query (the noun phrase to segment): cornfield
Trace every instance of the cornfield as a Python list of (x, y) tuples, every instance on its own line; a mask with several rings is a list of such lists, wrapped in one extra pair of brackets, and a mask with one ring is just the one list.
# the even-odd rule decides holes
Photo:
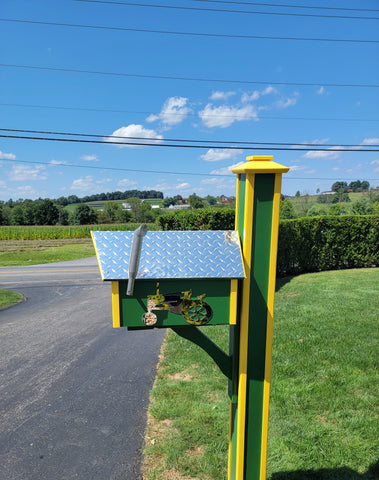
[[(36, 240), (59, 239), (66, 239), (91, 238), (91, 231), (107, 230), (118, 231), (132, 231), (138, 228), (139, 224), (106, 224), (104, 225), (88, 225), (66, 226), (4, 226), (0, 227), (0, 240)], [(148, 230), (157, 230), (157, 226), (154, 224), (148, 224)]]

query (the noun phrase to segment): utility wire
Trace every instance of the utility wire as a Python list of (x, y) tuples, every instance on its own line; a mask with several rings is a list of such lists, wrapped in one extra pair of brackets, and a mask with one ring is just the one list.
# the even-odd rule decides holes
[(55, 22), (38, 21), (4, 18), (0, 18), (0, 21), (5, 22), (55, 26), (80, 28), (109, 30), (118, 31), (124, 31), (170, 35), (194, 36), (203, 37), (226, 38), (249, 39), (281, 40), (302, 41), (336, 42), (339, 43), (355, 43), (374, 44), (379, 43), (379, 40), (351, 39), (321, 38), (297, 37), (268, 36), (248, 35), (226, 34), (221, 34), (205, 32), (189, 32), (149, 29), (142, 29), (125, 27), (121, 27), (98, 25), (79, 24)]
[[(0, 103), (0, 106), (10, 107), (31, 108), (52, 109), (78, 111), (103, 112), (114, 113), (125, 113), (147, 115), (151, 114), (151, 111), (141, 111), (118, 109), (92, 108), (80, 107), (72, 107), (66, 106), (29, 104), (7, 103)], [(260, 115), (259, 119), (283, 120), (287, 121), (288, 120), (327, 121), (336, 121), (359, 122), (378, 122), (379, 119), (355, 118), (342, 118), (308, 117), (286, 116), (270, 116)], [(180, 116), (184, 117), (189, 116), (198, 117), (198, 113), (194, 113), (188, 112), (189, 113), (170, 112), (169, 116)], [(240, 115), (222, 115), (227, 118), (245, 118)], [(213, 114), (202, 114), (202, 117), (216, 117), (219, 115)]]
[[(110, 140), (98, 140), (78, 139), (68, 138), (46, 137), (34, 136), (10, 135), (0, 134), (0, 138), (6, 138), (32, 140), (66, 142), (79, 143), (102, 144), (111, 144), (129, 146), (151, 146), (162, 147), (206, 149), (217, 148), (213, 145), (191, 145), (158, 143), (160, 142), (164, 142), (164, 139), (158, 139), (154, 141), (126, 142)], [(262, 147), (258, 145), (254, 147), (244, 147), (244, 150), (264, 150), (287, 151), (325, 151), (329, 152), (348, 151), (342, 148), (305, 148), (294, 146), (296, 147), (277, 147), (273, 146), (269, 147)], [(379, 152), (379, 149), (365, 148), (354, 148), (353, 150), (349, 150), (349, 152)], [(224, 146), (223, 149), (240, 150), (241, 146)]]
[[(224, 177), (231, 178), (230, 174), (205, 173), (191, 172), (179, 172), (155, 170), (137, 169), (114, 167), (104, 167), (92, 165), (84, 165), (68, 163), (55, 163), (55, 164), (39, 161), (32, 161), (8, 159), (4, 159), (1, 161), (8, 162), (30, 164), (36, 164), (54, 167), (80, 168), (101, 170), (118, 171), (122, 171), (138, 173), (148, 173), (170, 175), (201, 176), (199, 177)], [(333, 181), (338, 180), (342, 181), (347, 180), (353, 180), (355, 177), (342, 178), (338, 177), (333, 178), (317, 177), (296, 177), (286, 176), (285, 180), (328, 180)], [(369, 181), (378, 181), (379, 179), (375, 178), (368, 178)]]
[(372, 88), (378, 88), (379, 84), (357, 84), (335, 83), (323, 83), (295, 82), (281, 82), (263, 81), (243, 80), (200, 78), (179, 76), (138, 74), (133, 73), (113, 72), (99, 71), (78, 69), (51, 67), (47, 67), (32, 65), (8, 64), (0, 63), (0, 67), (11, 68), (17, 68), (41, 70), (52, 71), (76, 73), (81, 73), (114, 76), (129, 77), (151, 79), (157, 79), (181, 81), (209, 82), (216, 83), (246, 84), (263, 85), (276, 85), (299, 86), (314, 86), (318, 87), (322, 86), (329, 87), (349, 87)]
[(266, 6), (273, 7), (294, 8), (298, 9), (299, 8), (307, 9), (326, 10), (349, 11), (358, 11), (375, 12), (379, 12), (379, 9), (352, 8), (342, 7), (329, 7), (305, 5), (300, 5), (278, 4), (267, 3), (251, 2), (246, 2), (227, 0), (192, 0), (194, 1), (206, 3), (234, 4), (243, 5)]
[[(21, 129), (0, 128), (0, 131), (12, 132), (29, 133), (50, 135), (73, 136), (97, 138), (119, 139), (130, 140), (147, 140), (153, 142), (174, 142), (197, 143), (203, 143), (203, 140), (168, 138), (151, 137), (121, 136), (114, 135), (94, 134), (67, 132), (45, 131)], [(277, 146), (282, 145), (294, 147), (298, 146), (303, 147), (307, 146), (312, 147), (337, 147), (339, 149), (343, 149), (340, 147), (365, 147), (369, 148), (374, 147), (379, 147), (379, 144), (362, 145), (360, 144), (329, 144), (325, 143), (321, 144), (309, 143), (283, 142), (263, 142), (241, 141), (229, 141), (209, 140), (209, 143), (216, 144), (227, 144), (250, 145), (270, 145)], [(318, 150), (321, 148), (315, 148)]]
[(379, 17), (369, 17), (365, 16), (361, 17), (357, 16), (331, 15), (298, 13), (276, 12), (243, 10), (223, 9), (208, 8), (190, 7), (173, 5), (149, 4), (129, 2), (125, 2), (110, 0), (109, 1), (103, 0), (74, 0), (80, 2), (124, 6), (132, 6), (152, 8), (171, 9), (190, 11), (199, 11), (221, 13), (238, 13), (243, 14), (266, 15), (288, 16), (301, 17), (331, 18), (342, 19), (374, 20), (379, 20)]

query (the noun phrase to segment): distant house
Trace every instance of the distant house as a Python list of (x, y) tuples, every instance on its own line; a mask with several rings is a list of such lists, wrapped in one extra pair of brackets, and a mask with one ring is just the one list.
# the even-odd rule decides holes
[(190, 205), (186, 204), (182, 204), (180, 205), (171, 205), (170, 204), (169, 209), (174, 209), (178, 210), (181, 209), (185, 209), (190, 208)]
[(231, 197), (221, 196), (221, 203), (225, 204), (232, 203), (236, 200), (235, 197)]
[(332, 191), (324, 191), (326, 192), (321, 192), (320, 195), (329, 195), (337, 193), (338, 192)]

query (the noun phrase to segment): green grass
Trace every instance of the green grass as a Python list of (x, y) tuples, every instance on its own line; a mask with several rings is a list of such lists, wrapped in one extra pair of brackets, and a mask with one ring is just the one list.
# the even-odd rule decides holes
[[(268, 479), (273, 480), (366, 480), (378, 478), (377, 403), (378, 394), (377, 313), (379, 309), (379, 269), (362, 269), (309, 274), (283, 280), (279, 283), (276, 298), (268, 452)], [(151, 398), (145, 453), (145, 480), (182, 479), (225, 480), (227, 467), (229, 405), (226, 380), (205, 353), (190, 343), (168, 332)], [(227, 351), (228, 327), (207, 327), (203, 330)]]
[(94, 249), (91, 239), (87, 239), (74, 240), (71, 239), (67, 240), (44, 240), (40, 241), (36, 240), (22, 241), (0, 241), (0, 267), (30, 265), (40, 264), (78, 259), (96, 255)]
[(22, 295), (16, 292), (5, 290), (0, 289), (0, 309), (17, 303), (21, 301), (22, 297)]

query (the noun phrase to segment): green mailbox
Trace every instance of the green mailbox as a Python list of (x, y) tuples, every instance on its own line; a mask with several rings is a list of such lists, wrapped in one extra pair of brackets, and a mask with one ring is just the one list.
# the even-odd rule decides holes
[(235, 324), (237, 313), (237, 281), (245, 277), (239, 238), (237, 231), (157, 231), (147, 232), (147, 226), (143, 225), (134, 232), (118, 231), (97, 231), (92, 234), (101, 274), (103, 281), (112, 281), (112, 304), (113, 326), (140, 329), (158, 327), (175, 327), (189, 325)]

